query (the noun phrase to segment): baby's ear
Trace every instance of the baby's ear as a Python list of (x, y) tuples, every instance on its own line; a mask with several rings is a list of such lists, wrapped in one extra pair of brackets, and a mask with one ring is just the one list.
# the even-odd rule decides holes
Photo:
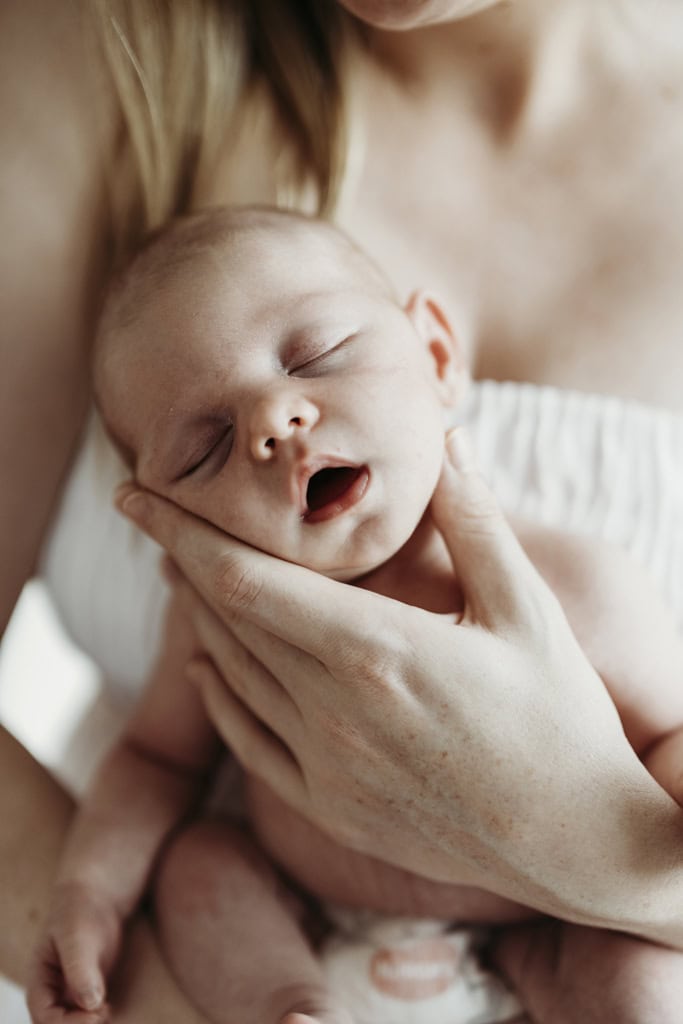
[(411, 321), (419, 337), (427, 348), (432, 360), (435, 373), (434, 380), (438, 395), (445, 407), (455, 407), (464, 395), (469, 379), (469, 373), (466, 365), (462, 348), (440, 303), (433, 293), (420, 289), (412, 293), (404, 308), (405, 313)]

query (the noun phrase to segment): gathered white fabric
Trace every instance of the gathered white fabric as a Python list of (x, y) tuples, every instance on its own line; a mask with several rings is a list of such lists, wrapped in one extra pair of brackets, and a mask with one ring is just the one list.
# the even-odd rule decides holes
[(380, 916), (365, 911), (335, 910), (331, 914), (337, 928), (321, 950), (321, 963), (329, 988), (351, 1015), (355, 1024), (495, 1024), (520, 1019), (521, 1007), (517, 999), (497, 976), (480, 963), (479, 950), (486, 938), (485, 930), (472, 928), (451, 928), (444, 922)]
[(465, 417), (481, 469), (506, 510), (531, 521), (616, 544), (630, 553), (652, 576), (683, 627), (683, 415), (612, 397), (524, 384), (483, 381), (473, 387)]

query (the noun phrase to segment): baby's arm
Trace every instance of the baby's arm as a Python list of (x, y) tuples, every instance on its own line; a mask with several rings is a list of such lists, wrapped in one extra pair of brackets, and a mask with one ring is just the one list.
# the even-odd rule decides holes
[(683, 641), (673, 616), (648, 574), (632, 559), (620, 550), (604, 544), (572, 537), (554, 531), (519, 527), (518, 533), (527, 551), (560, 600), (578, 641), (607, 686), (619, 712), (627, 737), (653, 776), (679, 803), (683, 803)]
[(63, 1015), (75, 1024), (106, 1019), (106, 979), (117, 958), (123, 925), (141, 898), (162, 844), (201, 793), (206, 776), (220, 747), (194, 690), (183, 677), (183, 669), (194, 648), (191, 628), (173, 605), (168, 613), (163, 651), (142, 698), (117, 745), (103, 763), (77, 815), (60, 864), (44, 936), (37, 954), (35, 971), (29, 993), (29, 1007), (36, 1023), (59, 1021)]

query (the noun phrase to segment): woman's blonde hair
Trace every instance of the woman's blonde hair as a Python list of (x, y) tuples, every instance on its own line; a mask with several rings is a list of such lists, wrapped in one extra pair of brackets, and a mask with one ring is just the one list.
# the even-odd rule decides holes
[(90, 0), (86, 5), (97, 54), (101, 56), (120, 111), (116, 158), (111, 166), (112, 233), (118, 259), (126, 257), (145, 234), (175, 215), (191, 210), (201, 183), (209, 180), (219, 154), (236, 134), (239, 120), (266, 102), (278, 128), (274, 144), (286, 158), (277, 162), (278, 171), (289, 179), (277, 185), (300, 196), (306, 187), (314, 186), (318, 213), (331, 213), (337, 200), (344, 172), (346, 151), (344, 70), (349, 44), (360, 33), (355, 22), (332, 0)]

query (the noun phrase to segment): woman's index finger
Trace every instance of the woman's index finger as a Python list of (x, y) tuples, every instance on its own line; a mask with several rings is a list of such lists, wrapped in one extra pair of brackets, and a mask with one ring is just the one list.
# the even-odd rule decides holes
[(246, 619), (294, 646), (324, 661), (341, 654), (348, 656), (349, 644), (357, 645), (365, 621), (364, 602), (374, 603), (376, 595), (327, 578), (316, 572), (270, 555), (237, 540), (164, 498), (126, 484), (117, 494), (116, 502), (120, 510), (166, 550), (199, 593), (223, 620)]

